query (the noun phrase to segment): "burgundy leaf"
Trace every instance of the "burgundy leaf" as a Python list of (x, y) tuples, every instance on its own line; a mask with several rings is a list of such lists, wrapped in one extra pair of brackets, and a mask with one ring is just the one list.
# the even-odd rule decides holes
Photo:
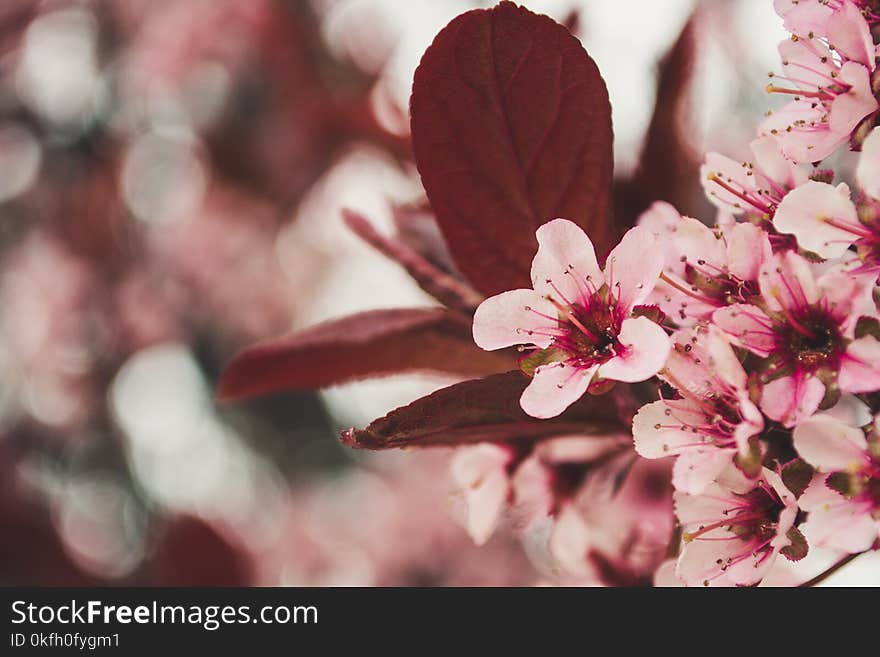
[(699, 14), (695, 13), (686, 23), (676, 41), (658, 65), (657, 92), (653, 113), (640, 153), (638, 167), (633, 177), (615, 184), (615, 210), (617, 223), (625, 228), (634, 224), (639, 214), (657, 200), (667, 201), (689, 216), (711, 216), (711, 206), (703, 194), (699, 176), (700, 157), (689, 144), (685, 133), (687, 119), (690, 115), (691, 93), (697, 44), (696, 36)]
[(814, 468), (805, 461), (798, 458), (790, 461), (783, 466), (780, 473), (785, 486), (798, 498), (803, 494), (812, 479), (814, 472)]
[(553, 20), (506, 1), (492, 8), (467, 12), (455, 19), (439, 33), (424, 55), (415, 74), (411, 104), (412, 139), (417, 166), (442, 231), (459, 268), (478, 290), (488, 295), (530, 285), (529, 266), (536, 250), (535, 229), (558, 216), (577, 222), (590, 236), (600, 253), (607, 252), (616, 235), (607, 217), (613, 166), (611, 116), (607, 90), (596, 65), (573, 35)]
[(594, 434), (625, 430), (626, 426), (619, 418), (616, 405), (611, 398), (586, 396), (557, 418), (543, 421), (529, 416), (520, 409), (519, 398), (530, 379), (517, 370), (457, 384), (437, 391), (374, 421), (364, 430), (349, 429), (342, 434), (342, 442), (351, 447), (377, 450), (413, 446), (439, 446), (481, 442), (504, 442), (534, 440), (569, 434)]
[(477, 376), (509, 369), (516, 360), (504, 352), (484, 352), (473, 343), (470, 321), (459, 313), (437, 308), (395, 309), (369, 311), (320, 324), (282, 338), (270, 340), (247, 348), (233, 359), (222, 374), (217, 394), (223, 400), (246, 398), (267, 393), (318, 388), (366, 377), (409, 371), (432, 371), (468, 376)]
[(463, 278), (457, 270), (439, 227), (427, 197), (415, 202), (396, 204), (392, 206), (392, 219), (396, 228), (396, 236), (436, 267), (442, 271), (455, 275), (459, 278)]
[(349, 228), (365, 241), (389, 258), (394, 260), (404, 268), (420, 287), (449, 308), (471, 315), (484, 298), (466, 283), (439, 269), (403, 241), (381, 235), (365, 217), (349, 209), (342, 209), (343, 217)]
[(170, 519), (155, 538), (151, 554), (144, 565), (141, 576), (155, 586), (197, 587), (246, 586), (253, 584), (253, 567), (245, 553), (206, 522), (194, 516), (182, 515)]

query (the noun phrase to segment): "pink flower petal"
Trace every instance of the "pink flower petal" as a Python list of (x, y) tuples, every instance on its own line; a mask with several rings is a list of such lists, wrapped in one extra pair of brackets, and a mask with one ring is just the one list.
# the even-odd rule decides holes
[(859, 553), (870, 549), (873, 544), (880, 536), (880, 529), (877, 522), (873, 520), (869, 514), (859, 512), (858, 508), (842, 499), (834, 506), (822, 507), (812, 512), (801, 528), (810, 545), (820, 548), (830, 548), (852, 553)]
[(767, 233), (754, 224), (748, 223), (738, 223), (725, 233), (727, 245), (727, 263), (730, 273), (744, 281), (750, 281), (757, 280), (760, 267), (767, 258), (771, 257), (772, 253)]
[(706, 344), (711, 361), (710, 366), (713, 372), (723, 381), (736, 390), (745, 390), (747, 383), (747, 375), (732, 348), (725, 335), (719, 328), (712, 326), (706, 340)]
[(473, 335), (475, 343), (480, 347), (487, 350), (493, 350), (518, 344), (533, 344), (543, 348), (549, 347), (552, 342), (551, 331), (556, 328), (556, 323), (543, 316), (556, 317), (558, 311), (552, 304), (535, 291), (526, 289), (519, 289), (505, 292), (484, 300), (476, 310), (473, 325)]
[(835, 50), (848, 59), (859, 63), (873, 70), (874, 66), (874, 45), (868, 24), (855, 2), (844, 2), (840, 8), (829, 17), (826, 27), (828, 40), (834, 45)]
[(880, 389), (880, 342), (872, 336), (866, 336), (850, 343), (841, 364), (838, 379), (838, 384), (842, 390), (853, 393), (871, 392)]
[(583, 300), (602, 285), (604, 280), (597, 262), (593, 244), (584, 231), (573, 222), (563, 219), (556, 219), (540, 226), (536, 232), (539, 247), (532, 263), (531, 274), (534, 289), (542, 295), (550, 295), (561, 303), (568, 305)]
[(573, 506), (567, 505), (558, 516), (549, 541), (550, 552), (559, 566), (569, 575), (585, 575), (591, 572), (590, 565), (587, 559), (592, 540), (592, 533), (590, 529)]
[(676, 574), (676, 559), (668, 559), (661, 564), (654, 573), (653, 583), (655, 587), (665, 588), (678, 587), (683, 587), (684, 583)]
[(683, 407), (689, 408), (697, 417), (699, 422), (706, 421), (705, 415), (695, 403), (684, 400), (675, 400), (671, 402), (662, 400), (648, 403), (640, 409), (633, 419), (633, 436), (636, 452), (643, 457), (652, 459), (677, 455), (685, 448), (701, 441), (701, 437), (693, 433), (690, 428), (684, 425), (680, 415), (677, 411)]
[(839, 79), (851, 86), (849, 91), (840, 95), (832, 101), (829, 125), (831, 131), (845, 139), (863, 118), (878, 109), (878, 103), (871, 90), (870, 73), (866, 67), (856, 62), (846, 62), (840, 69)]
[(662, 201), (655, 201), (652, 205), (639, 216), (636, 224), (651, 231), (654, 235), (658, 237), (670, 235), (674, 233), (682, 219), (680, 213), (669, 203)]
[(874, 128), (862, 144), (862, 150), (860, 154), (856, 171), (856, 178), (859, 185), (866, 194), (875, 199), (880, 199), (880, 129)]
[[(763, 183), (770, 181), (776, 184), (791, 189), (809, 180), (809, 170), (805, 167), (798, 165), (785, 157), (776, 139), (767, 136), (757, 138), (748, 144), (755, 158), (756, 167)], [(772, 184), (765, 184), (766, 187), (772, 187)], [(828, 81), (824, 78), (822, 83)], [(785, 43), (793, 43), (789, 41)]]
[(456, 450), (451, 463), (451, 471), (454, 482), (463, 493), (466, 506), (466, 528), (473, 541), (478, 545), (483, 545), (493, 534), (498, 524), (507, 501), (510, 490), (507, 467), (511, 459), (510, 450), (490, 444), (483, 444)]
[[(712, 522), (724, 516), (726, 510), (737, 504), (737, 497), (729, 488), (721, 486), (717, 481), (707, 486), (701, 495), (691, 495), (678, 490), (674, 493), (675, 513), (683, 526), (693, 527)], [(746, 492), (754, 487), (754, 483), (742, 476), (743, 481), (742, 492)], [(732, 464), (725, 474), (729, 474), (729, 470), (736, 469)]]
[(673, 471), (673, 484), (676, 490), (693, 495), (701, 495), (707, 488), (732, 462), (736, 450), (709, 447), (705, 449), (696, 449), (683, 452), (676, 460)]
[(704, 164), (700, 167), (700, 179), (704, 192), (711, 203), (721, 209), (729, 210), (736, 214), (755, 209), (750, 204), (740, 197), (724, 188), (713, 179), (717, 176), (729, 186), (735, 189), (750, 192), (756, 191), (753, 168), (744, 163), (735, 161), (725, 156), (715, 152), (706, 153)]
[(832, 53), (825, 45), (815, 39), (799, 40), (786, 39), (778, 44), (778, 50), (785, 73), (797, 87), (806, 90), (819, 88), (827, 85), (833, 72), (836, 76), (837, 65)]
[[(684, 545), (677, 564), (676, 575), (689, 586), (725, 586), (750, 585), (760, 581), (769, 564), (763, 567), (758, 564), (758, 557), (751, 555), (741, 559), (744, 555), (748, 555), (749, 546), (741, 541), (732, 533), (716, 529), (705, 536), (714, 540), (696, 540)], [(745, 568), (722, 570), (722, 565), (729, 561), (747, 565)]]
[(658, 248), (657, 240), (651, 231), (646, 228), (636, 226), (628, 231), (617, 246), (610, 252), (605, 265), (605, 279), (611, 289), (612, 293), (618, 300), (619, 307), (626, 311), (643, 302), (653, 289), (662, 270), (664, 262), (664, 256), (662, 249)]
[(815, 413), (825, 394), (825, 385), (815, 376), (793, 375), (777, 379), (764, 385), (760, 403), (761, 409), (770, 419), (780, 422), (787, 427), (791, 427), (805, 420)]
[(856, 553), (868, 550), (880, 534), (880, 524), (861, 508), (834, 491), (828, 488), (825, 482), (827, 475), (821, 474), (815, 476), (799, 500), (799, 506), (809, 513), (806, 521), (800, 528), (811, 546), (841, 550), (851, 553)]
[(793, 433), (794, 446), (801, 457), (816, 468), (825, 472), (842, 471), (864, 464), (867, 445), (863, 432), (859, 429), (851, 427), (827, 415), (815, 415), (796, 426)]
[(553, 488), (553, 473), (536, 456), (532, 455), (521, 463), (516, 469), (512, 479), (513, 495), (513, 502), (510, 509), (511, 522), (514, 529), (520, 532), (524, 532), (546, 520), (556, 504), (556, 498)]
[(772, 323), (765, 313), (758, 307), (746, 304), (735, 304), (716, 311), (712, 317), (714, 324), (724, 331), (734, 343), (747, 349), (760, 356), (768, 356), (775, 347), (774, 336), (771, 329)]
[(833, 13), (833, 9), (823, 2), (804, 2), (800, 0), (774, 0), (774, 8), (779, 16), (784, 17), (784, 28), (790, 32), (806, 37), (811, 33), (823, 35), (828, 21)]
[(828, 308), (832, 317), (837, 318), (841, 325), (844, 335), (851, 336), (851, 332), (855, 327), (858, 316), (873, 312), (873, 302), (870, 289), (873, 288), (873, 281), (866, 283), (865, 279), (854, 276), (833, 266), (818, 279), (817, 285), (823, 306)]
[(777, 140), (785, 156), (798, 163), (808, 163), (822, 160), (848, 139), (848, 134), (842, 135), (832, 131), (829, 126), (826, 111), (822, 105), (818, 105), (811, 99), (802, 99), (788, 103), (770, 114), (759, 126), (760, 135), (771, 136)]
[(645, 317), (624, 319), (617, 340), (626, 348), (623, 354), (615, 357), (600, 366), (599, 374), (604, 378), (631, 383), (645, 380), (655, 375), (664, 365), (671, 348), (671, 342), (665, 331), (659, 326)]
[(719, 267), (725, 264), (726, 256), (726, 249), (723, 241), (719, 239), (714, 231), (698, 220), (688, 217), (684, 217), (674, 236), (673, 243), (679, 257), (684, 256), (691, 265), (697, 265), (699, 261), (704, 261)]
[(814, 181), (808, 181), (785, 196), (778, 207), (773, 220), (774, 225), (779, 232), (794, 234), (800, 246), (825, 258), (839, 258), (858, 237), (852, 230), (847, 230), (845, 226), (851, 226), (856, 230), (860, 229), (856, 210), (848, 195), (826, 183)]
[(759, 286), (768, 308), (773, 311), (779, 311), (785, 309), (797, 309), (815, 303), (818, 299), (818, 290), (809, 263), (802, 257), (791, 251), (787, 251), (776, 255), (762, 266), (759, 276)]
[(586, 369), (581, 369), (565, 362), (541, 366), (537, 368), (533, 379), (521, 396), (520, 405), (528, 415), (538, 418), (556, 417), (585, 393), (596, 370), (596, 366)]

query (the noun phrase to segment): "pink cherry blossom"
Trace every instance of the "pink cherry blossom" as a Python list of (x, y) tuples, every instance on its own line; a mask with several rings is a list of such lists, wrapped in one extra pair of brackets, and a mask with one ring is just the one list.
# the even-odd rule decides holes
[(753, 157), (753, 161), (738, 162), (715, 152), (708, 153), (700, 170), (701, 180), (708, 199), (718, 208), (737, 214), (745, 213), (769, 219), (788, 191), (809, 180), (809, 173), (805, 166), (796, 164), (784, 156), (776, 139), (769, 137), (759, 137), (749, 144)]
[(536, 232), (539, 248), (532, 265), (533, 290), (521, 289), (505, 292), (485, 300), (476, 310), (473, 327), (474, 341), (482, 348), (492, 350), (517, 345), (550, 351), (546, 353), (548, 362), (537, 367), (532, 381), (522, 395), (521, 406), (526, 413), (541, 418), (557, 416), (586, 392), (594, 376), (625, 382), (643, 381), (656, 374), (663, 365), (670, 348), (669, 338), (662, 328), (645, 317), (633, 316), (633, 309), (644, 301), (655, 285), (663, 264), (663, 257), (651, 232), (639, 226), (630, 230), (608, 256), (604, 271), (599, 268), (591, 241), (577, 225), (563, 218), (542, 225)]
[(880, 108), (871, 89), (870, 74), (874, 67), (873, 54), (869, 57), (853, 44), (849, 44), (859, 58), (865, 57), (866, 62), (846, 58), (842, 52), (833, 53), (826, 42), (819, 38), (800, 38), (781, 42), (779, 48), (784, 74), (773, 78), (794, 86), (790, 87), (774, 83), (767, 86), (769, 92), (794, 96), (793, 100), (778, 110), (774, 110), (760, 126), (760, 134), (776, 138), (785, 156), (798, 163), (819, 162), (848, 140), (853, 131), (862, 120)]
[(800, 40), (821, 39), (834, 46), (835, 50), (843, 57), (873, 68), (874, 46), (870, 31), (869, 17), (872, 23), (876, 23), (878, 17), (867, 7), (868, 3), (849, 0), (838, 0), (831, 2), (824, 0), (774, 0), (774, 7), (779, 15), (783, 17), (785, 28)]
[[(524, 538), (532, 544), (534, 554), (543, 556), (548, 570), (560, 579), (578, 579), (582, 583), (646, 583), (665, 556), (672, 530), (672, 499), (668, 468), (665, 464), (638, 459), (632, 463), (633, 453), (627, 452), (620, 458), (591, 470), (583, 470), (583, 476), (575, 481), (570, 494), (561, 502), (548, 523), (536, 523)], [(632, 464), (619, 486), (614, 484), (627, 460)], [(567, 481), (564, 469), (557, 469), (553, 481)]]
[(797, 425), (793, 433), (794, 445), (801, 457), (820, 471), (798, 501), (801, 508), (810, 513), (803, 529), (809, 540), (818, 547), (828, 547), (855, 553), (870, 549), (880, 538), (880, 415), (872, 424), (867, 432), (861, 428), (853, 427), (827, 415), (817, 415)]
[(767, 360), (760, 373), (764, 384), (760, 403), (761, 409), (768, 417), (791, 427), (814, 413), (826, 395), (826, 384), (836, 380), (841, 390), (856, 392), (863, 381), (875, 379), (880, 361), (871, 360), (875, 345), (852, 340), (856, 319), (868, 309), (865, 285), (838, 269), (829, 270), (817, 280), (808, 261), (793, 252), (777, 254), (764, 264), (759, 277), (760, 295), (750, 304), (736, 304), (716, 310), (712, 321), (729, 336), (734, 343)]
[(680, 325), (687, 326), (699, 321), (708, 320), (715, 310), (731, 303), (744, 302), (758, 293), (758, 273), (761, 265), (772, 253), (769, 236), (757, 226), (747, 223), (734, 223), (724, 230), (711, 228), (693, 218), (683, 217), (667, 204), (657, 203), (640, 217), (640, 225), (655, 233), (666, 256), (661, 278), (649, 299)]
[(692, 494), (699, 494), (730, 464), (737, 453), (744, 457), (749, 455), (750, 439), (760, 433), (764, 427), (763, 416), (749, 397), (746, 374), (726, 338), (713, 326), (709, 331), (687, 330), (673, 334), (674, 347), (660, 376), (677, 389), (679, 397), (648, 403), (638, 412), (633, 421), (633, 433), (636, 451), (645, 458), (677, 457), (672, 479), (676, 489)]
[(785, 486), (778, 474), (764, 468), (756, 481), (748, 478), (731, 464), (700, 496), (679, 491), (675, 493), (675, 510), (683, 529), (683, 547), (677, 563), (676, 576), (689, 586), (746, 586), (759, 582), (781, 552), (792, 558), (799, 556), (786, 547), (803, 540), (795, 526), (798, 508), (795, 497)]

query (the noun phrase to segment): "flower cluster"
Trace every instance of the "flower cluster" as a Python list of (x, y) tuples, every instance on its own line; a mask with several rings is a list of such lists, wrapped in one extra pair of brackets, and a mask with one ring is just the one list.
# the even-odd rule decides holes
[[(518, 347), (520, 369), (532, 378), (519, 400), (523, 411), (534, 418), (554, 418), (587, 395), (601, 396), (628, 383), (626, 395), (608, 395), (608, 403), (634, 402), (632, 432), (636, 453), (647, 459), (673, 458), (674, 512), (681, 530), (670, 578), (687, 585), (753, 585), (761, 581), (779, 556), (797, 562), (813, 545), (855, 554), (880, 546), (880, 128), (873, 128), (880, 112), (874, 80), (876, 47), (871, 30), (880, 20), (868, 3), (851, 0), (777, 0), (776, 7), (792, 37), (779, 45), (783, 73), (772, 75), (768, 91), (793, 98), (760, 123), (749, 161), (739, 162), (714, 152), (707, 155), (701, 172), (707, 197), (720, 210), (715, 227), (681, 215), (669, 204), (655, 202), (600, 265), (589, 237), (575, 223), (559, 218), (537, 229), (538, 248), (531, 269), (532, 289), (511, 290), (486, 299), (475, 312), (472, 336), (484, 350)], [(482, 445), (460, 449), (454, 463), (455, 479), (467, 493), (468, 525), (475, 538), (485, 540), (508, 508), (520, 519), (539, 489), (542, 514), (552, 518), (550, 545), (558, 561), (604, 539), (599, 531), (567, 513), (579, 497), (562, 485), (573, 461), (578, 473), (628, 458), (618, 435), (596, 438), (573, 437), (519, 449)], [(845, 146), (861, 152), (852, 158), (852, 188), (818, 163)], [(649, 513), (631, 524), (633, 544), (661, 544), (669, 535)], [(842, 157), (841, 178), (850, 173)]]

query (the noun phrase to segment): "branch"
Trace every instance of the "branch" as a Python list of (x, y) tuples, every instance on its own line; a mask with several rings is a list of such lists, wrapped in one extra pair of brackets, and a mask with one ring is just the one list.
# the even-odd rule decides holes
[(824, 571), (811, 579), (799, 585), (800, 588), (812, 587), (817, 585), (859, 556), (864, 553), (852, 553), (854, 554), (849, 554), (842, 558), (834, 564)]

